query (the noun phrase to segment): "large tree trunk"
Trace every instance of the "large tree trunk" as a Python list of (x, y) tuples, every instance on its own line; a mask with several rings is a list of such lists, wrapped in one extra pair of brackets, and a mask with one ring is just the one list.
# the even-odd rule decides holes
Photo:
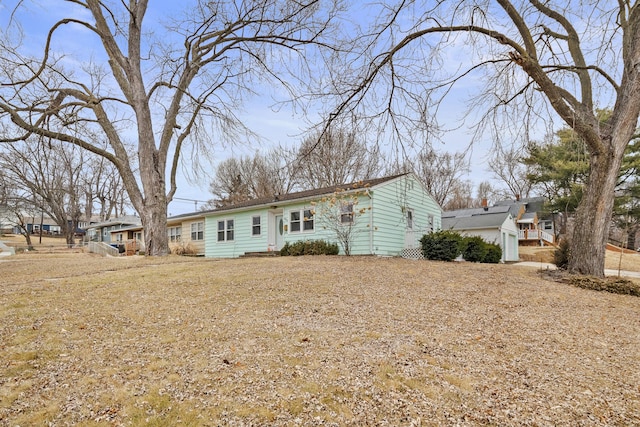
[[(144, 228), (145, 249), (147, 256), (165, 256), (170, 253), (168, 244), (167, 231), (167, 213), (166, 203), (164, 208), (158, 206), (146, 205), (141, 215), (142, 224)], [(162, 197), (163, 201), (166, 198)]]
[[(167, 231), (167, 201), (164, 177), (160, 171), (164, 170), (151, 162), (143, 162), (141, 158), (141, 163), (147, 163), (141, 169), (141, 178), (145, 191), (145, 196), (142, 202), (142, 209), (137, 209), (141, 217), (142, 224), (144, 229), (145, 250), (147, 256), (165, 256), (170, 253), (169, 249)], [(154, 158), (157, 156), (149, 156)]]
[[(592, 154), (590, 164), (590, 175), (581, 201), (576, 213), (575, 223), (572, 234), (571, 247), (568, 269), (571, 273), (604, 277), (606, 247), (613, 210), (616, 184), (624, 150), (611, 149), (608, 154)], [(615, 146), (616, 140), (611, 145)]]

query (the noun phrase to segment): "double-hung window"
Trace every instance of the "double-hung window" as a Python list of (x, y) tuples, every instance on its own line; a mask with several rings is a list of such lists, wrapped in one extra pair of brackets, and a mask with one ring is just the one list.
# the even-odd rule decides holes
[(217, 241), (221, 242), (228, 241), (234, 241), (234, 219), (228, 219), (226, 220), (219, 220), (217, 224), (218, 224), (217, 229)]
[(181, 226), (177, 226), (175, 227), (169, 227), (168, 229), (168, 233), (169, 241), (172, 242), (179, 242), (181, 239)]
[(191, 224), (191, 240), (193, 241), (200, 240), (204, 240), (204, 222), (197, 222)]
[(406, 214), (407, 228), (409, 229), (413, 229), (414, 221), (414, 215), (413, 210), (409, 209), (406, 210)]
[(350, 224), (354, 222), (354, 220), (353, 203), (344, 203), (340, 205), (341, 215), (341, 223), (344, 224)]
[(305, 209), (297, 211), (290, 211), (290, 232), (313, 231), (314, 229), (314, 218), (313, 211), (309, 209)]
[(261, 234), (261, 216), (257, 215), (252, 217), (252, 236), (260, 236)]

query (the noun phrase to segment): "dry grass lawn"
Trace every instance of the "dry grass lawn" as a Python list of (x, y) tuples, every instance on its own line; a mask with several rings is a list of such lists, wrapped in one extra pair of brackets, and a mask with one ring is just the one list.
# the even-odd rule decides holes
[(510, 265), (486, 265), (373, 258), (317, 257), (218, 260), (171, 257), (165, 259), (129, 258), (102, 258), (84, 254), (23, 254), (0, 261), (0, 426), (33, 425), (179, 425), (202, 426), (231, 425), (599, 425), (640, 425), (640, 298), (590, 291), (542, 279), (534, 270)]

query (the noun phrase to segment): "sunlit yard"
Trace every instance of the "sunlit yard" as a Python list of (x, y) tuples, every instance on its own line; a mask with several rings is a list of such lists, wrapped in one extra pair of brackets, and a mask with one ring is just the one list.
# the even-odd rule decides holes
[(82, 254), (22, 254), (0, 262), (0, 425), (323, 425), (631, 425), (640, 423), (640, 298), (590, 291), (541, 279), (535, 270), (507, 265), (484, 265), (357, 257), (311, 257), (223, 260), (170, 257), (166, 259), (103, 258)]

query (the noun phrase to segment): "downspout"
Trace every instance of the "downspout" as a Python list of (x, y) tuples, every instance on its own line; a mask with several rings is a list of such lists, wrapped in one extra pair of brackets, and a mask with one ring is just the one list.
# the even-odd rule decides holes
[(368, 195), (370, 199), (370, 201), (369, 218), (370, 227), (369, 234), (369, 244), (370, 248), (369, 252), (372, 256), (374, 254), (373, 247), (373, 234), (374, 230), (373, 217), (373, 198), (370, 193)]

